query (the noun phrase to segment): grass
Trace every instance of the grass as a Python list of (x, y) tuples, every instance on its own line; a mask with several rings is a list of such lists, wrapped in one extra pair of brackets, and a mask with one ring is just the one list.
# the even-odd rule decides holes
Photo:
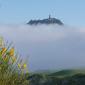
[(12, 44), (7, 45), (9, 46), (3, 44), (6, 44), (2, 41), (1, 40), (0, 38), (0, 85), (28, 85), (29, 83), (27, 79), (26, 78), (26, 71), (27, 67), (25, 61), (24, 63), (20, 56), (18, 56), (18, 55), (15, 51), (14, 46), (13, 48)]
[(81, 74), (79, 73), (84, 74), (85, 74), (85, 70), (83, 69), (70, 69), (66, 70), (62, 70), (57, 72), (55, 72), (51, 74), (48, 75), (51, 76), (55, 76), (59, 78), (67, 77), (72, 76), (77, 74)]

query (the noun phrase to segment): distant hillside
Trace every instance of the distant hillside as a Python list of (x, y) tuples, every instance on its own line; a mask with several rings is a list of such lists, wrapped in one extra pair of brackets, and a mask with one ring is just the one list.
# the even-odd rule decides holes
[(82, 70), (79, 69), (75, 70), (63, 70), (56, 72), (53, 73), (48, 76), (54, 76), (61, 77), (65, 77), (70, 76), (81, 73), (84, 74), (85, 74), (85, 70)]
[(47, 24), (53, 24), (64, 25), (62, 21), (61, 23), (61, 20), (55, 18), (51, 18), (51, 16), (48, 17), (50, 18), (39, 20), (31, 20), (26, 24), (32, 25), (45, 24), (49, 25)]
[(36, 75), (36, 73), (31, 75), (28, 77), (30, 84), (31, 85), (85, 85), (85, 70), (79, 69), (81, 70), (64, 70), (52, 73), (47, 74), (45, 73), (40, 73), (42, 74), (38, 73)]

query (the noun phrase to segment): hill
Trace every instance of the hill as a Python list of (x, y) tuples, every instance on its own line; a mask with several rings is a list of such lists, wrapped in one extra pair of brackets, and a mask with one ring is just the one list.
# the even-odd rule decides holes
[(45, 73), (39, 73), (30, 75), (28, 79), (30, 80), (30, 85), (85, 85), (85, 70), (78, 69), (80, 70), (64, 70), (52, 73), (47, 74)]
[(85, 70), (83, 69), (84, 70), (78, 69), (74, 70), (63, 70), (56, 72), (53, 73), (48, 76), (52, 76), (63, 77), (72, 76), (76, 74), (81, 74), (79, 73), (85, 74)]
[(64, 25), (62, 21), (61, 23), (61, 20), (55, 18), (51, 18), (50, 14), (49, 17), (50, 18), (39, 20), (41, 19), (37, 20), (31, 20), (26, 24), (33, 25), (46, 24), (46, 25), (53, 24)]

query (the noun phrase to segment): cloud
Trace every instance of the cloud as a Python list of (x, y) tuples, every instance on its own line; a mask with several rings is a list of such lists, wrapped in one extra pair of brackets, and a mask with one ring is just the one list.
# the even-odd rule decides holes
[(32, 26), (26, 25), (0, 25), (0, 35), (4, 37), (4, 38), (10, 42), (11, 41), (13, 41), (16, 48), (19, 52), (20, 54), (26, 56), (24, 55), (29, 55), (29, 66), (30, 70), (34, 70), (49, 69), (60, 69), (71, 68), (75, 68), (84, 67), (85, 65), (85, 33), (85, 29), (83, 28), (76, 28), (68, 26), (49, 25), (47, 25)]

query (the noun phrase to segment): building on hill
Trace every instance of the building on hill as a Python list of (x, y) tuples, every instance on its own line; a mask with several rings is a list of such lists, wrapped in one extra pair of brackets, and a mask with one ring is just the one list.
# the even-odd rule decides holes
[(31, 20), (26, 24), (33, 25), (44, 24), (48, 25), (49, 24), (53, 24), (64, 25), (62, 21), (58, 19), (54, 18), (51, 18), (51, 15), (49, 15), (49, 18), (40, 20)]

